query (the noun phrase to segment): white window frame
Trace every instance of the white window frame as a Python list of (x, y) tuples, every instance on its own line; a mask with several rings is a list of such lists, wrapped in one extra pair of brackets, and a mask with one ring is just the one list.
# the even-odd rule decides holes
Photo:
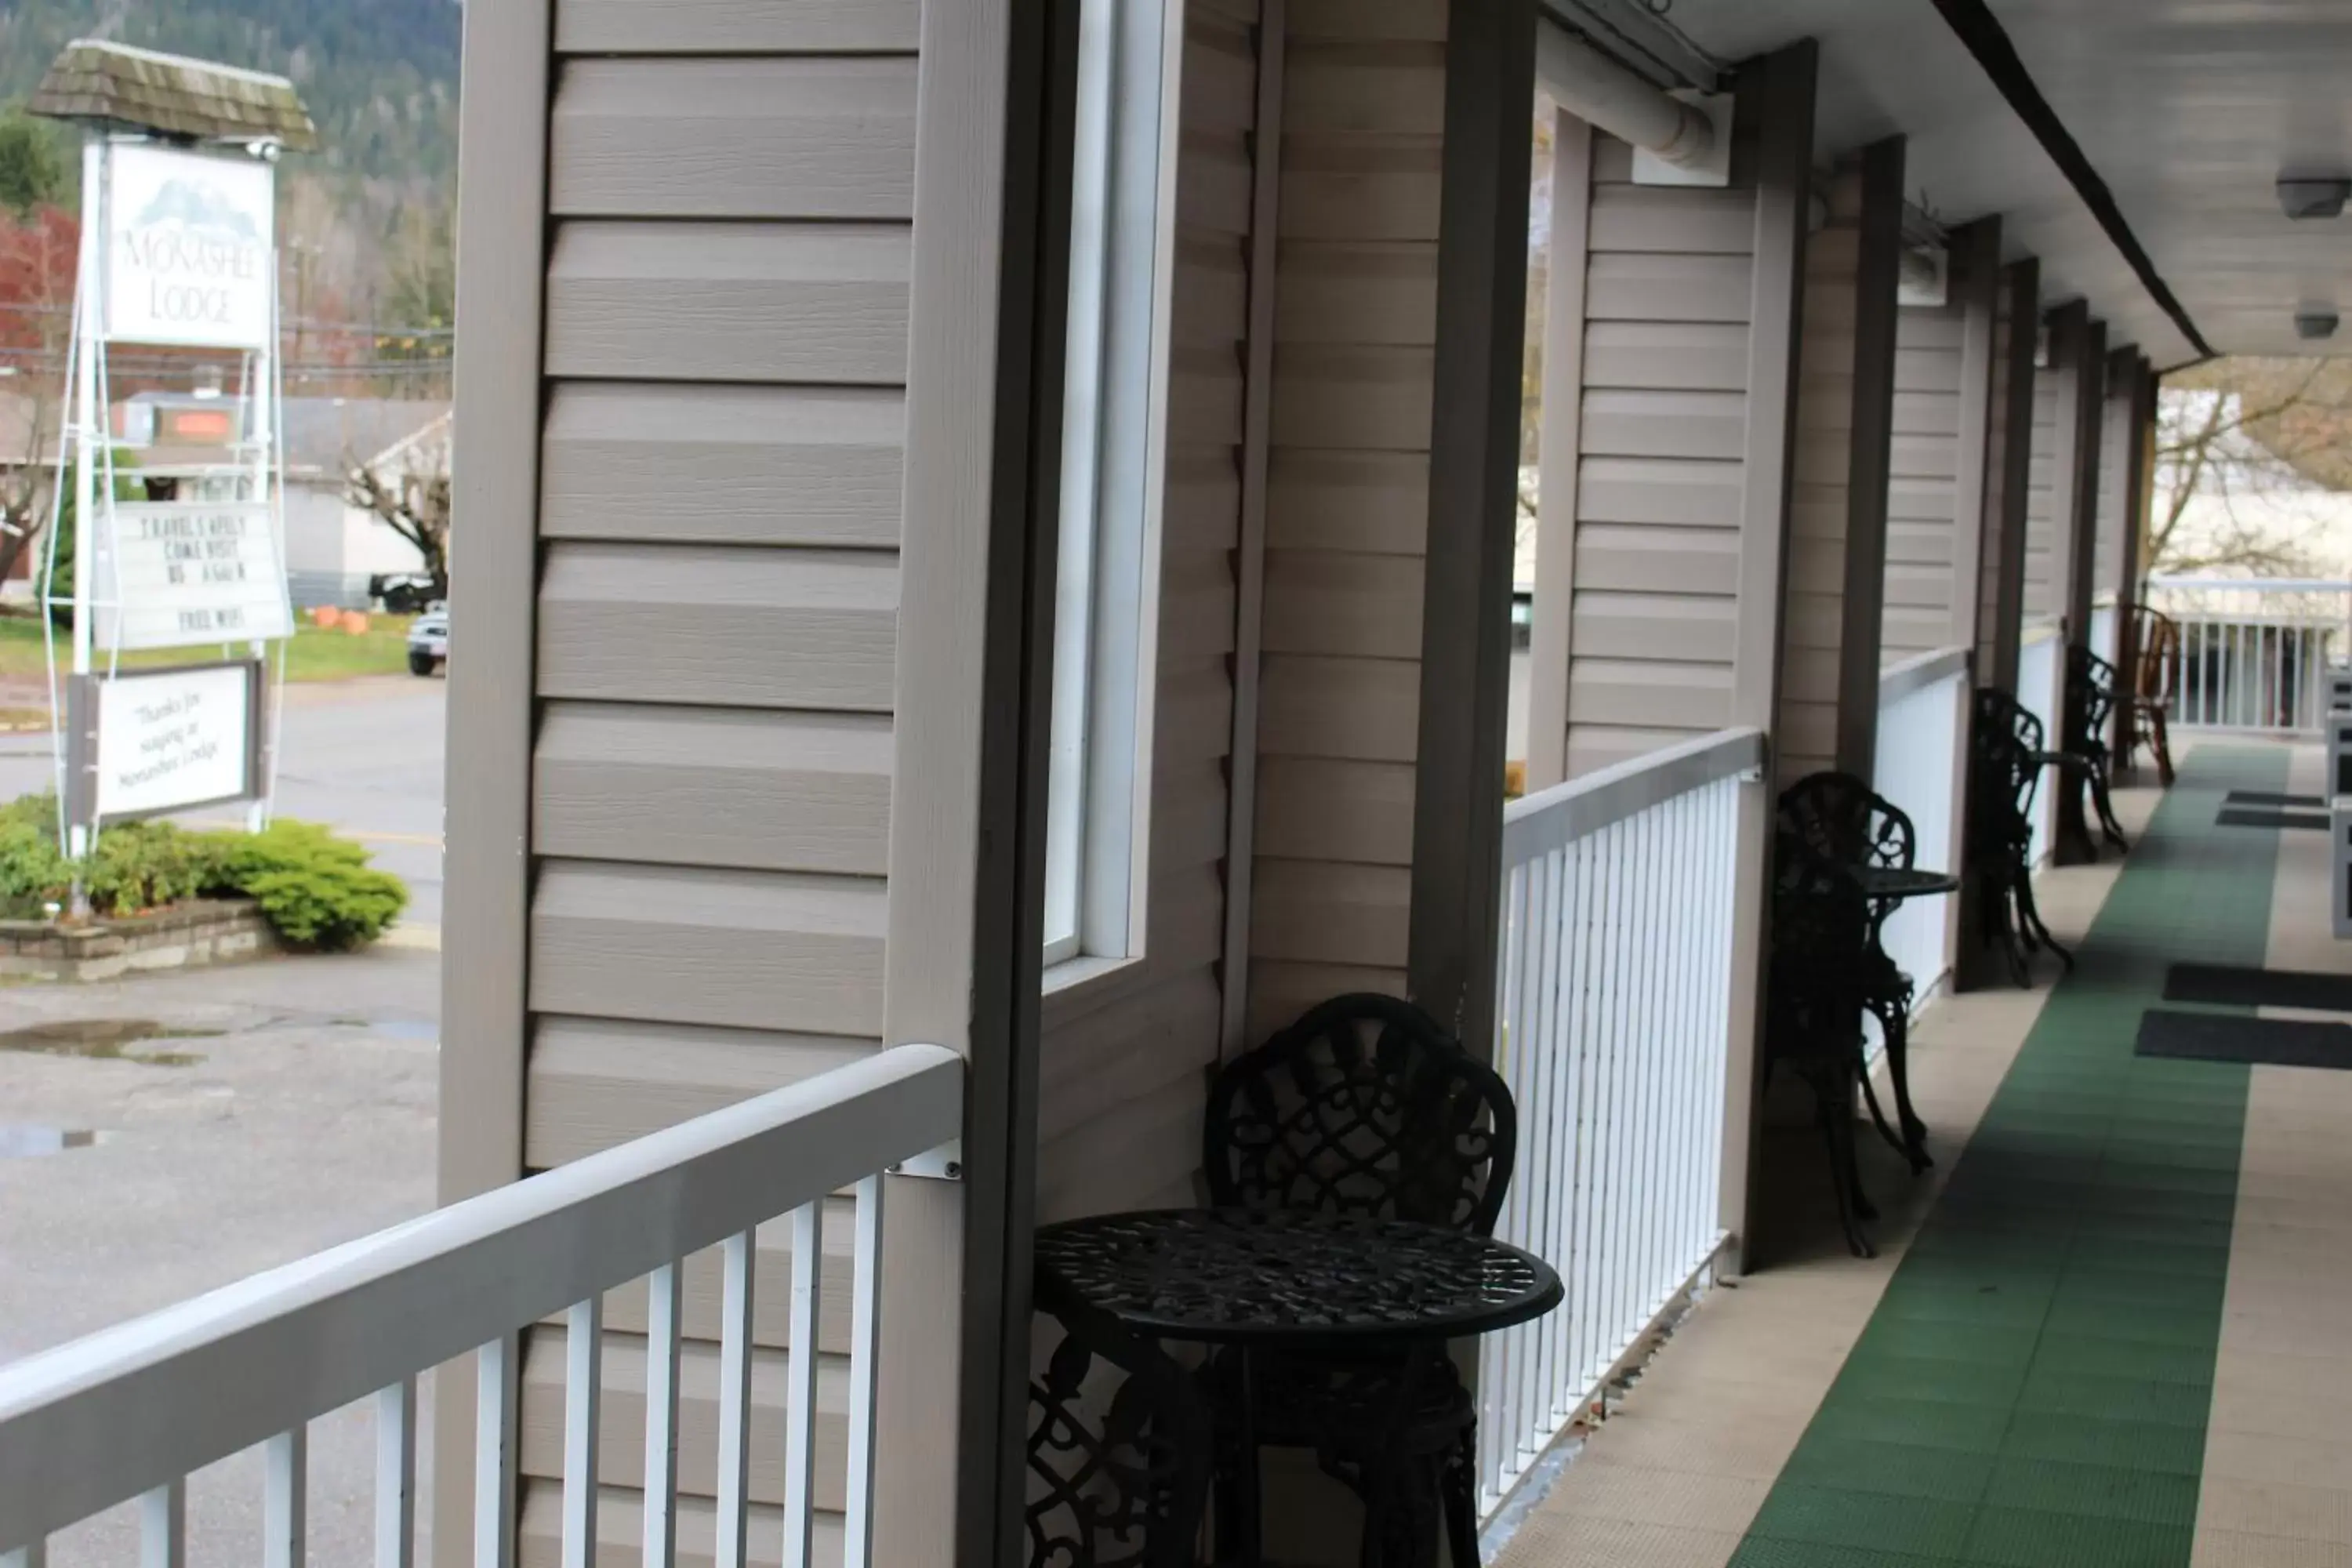
[(1064, 398), (1046, 847), (1045, 960), (1047, 968), (1142, 954), (1168, 382), (1168, 326), (1172, 270), (1181, 6), (1171, 0), (1085, 0), (1080, 21)]

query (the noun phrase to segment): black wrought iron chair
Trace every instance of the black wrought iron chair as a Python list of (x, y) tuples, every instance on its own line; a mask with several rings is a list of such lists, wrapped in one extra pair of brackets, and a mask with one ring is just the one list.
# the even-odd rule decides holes
[(1030, 1384), (1025, 1515), (1029, 1568), (1192, 1568), (1197, 1562), (1209, 1485), (1213, 1435), (1211, 1415), (1190, 1374), (1158, 1349), (1129, 1333), (1114, 1319), (1056, 1290), (1049, 1276), (1037, 1279), (1039, 1310), (1058, 1324), (1063, 1336)]
[(2088, 765), (2084, 770), (2101, 837), (2121, 852), (2128, 852), (2130, 845), (2115, 813), (2112, 794), (2113, 747), (2110, 739), (2116, 702), (2116, 669), (2111, 663), (2085, 647), (2070, 645), (2067, 649), (2067, 700), (2080, 715), (2081, 752)]
[[(1912, 869), (1916, 862), (1916, 832), (1906, 815), (1853, 774), (1828, 770), (1802, 777), (1780, 794), (1778, 807), (1779, 828), (1811, 856), (1837, 865)], [(1861, 1088), (1871, 1116), (1883, 1137), (1918, 1172), (1933, 1164), (1925, 1149), (1927, 1129), (1912, 1107), (1907, 1082), (1907, 1026), (1916, 985), (1885, 951), (1881, 938), (1885, 920), (1896, 906), (1890, 900), (1870, 900), (1861, 978), (1862, 1005), (1881, 1025), (1900, 1131), (1888, 1125), (1866, 1070), (1860, 1072)]]
[(2042, 771), (2066, 759), (2044, 748), (2042, 721), (2010, 696), (1994, 689), (1982, 689), (1976, 695), (1970, 757), (1975, 770), (1969, 817), (1969, 865), (1979, 880), (1979, 906), (1982, 941), (2001, 950), (2018, 985), (2031, 986), (2031, 955), (2045, 947), (2072, 970), (2072, 952), (2055, 940), (2040, 916), (2032, 889), (2032, 811)]
[[(1221, 1071), (1210, 1093), (1204, 1126), (1204, 1173), (1214, 1205), (1400, 1219), (1491, 1235), (1511, 1175), (1516, 1151), (1516, 1114), (1507, 1086), (1417, 1007), (1391, 996), (1357, 994), (1327, 1001)], [(1255, 1358), (1258, 1447), (1313, 1448), (1323, 1469), (1355, 1490), (1366, 1507), (1363, 1563), (1423, 1563), (1441, 1512), (1454, 1563), (1477, 1563), (1474, 1402), (1450, 1362), (1370, 1345), (1347, 1356)], [(1237, 1397), (1234, 1359), (1217, 1357), (1209, 1373), (1223, 1403)], [(1256, 1461), (1221, 1444), (1220, 1468)]]
[(1765, 1045), (1768, 1067), (1793, 1069), (1811, 1089), (1829, 1165), (1839, 1221), (1850, 1248), (1860, 1258), (1876, 1255), (1864, 1224), (1877, 1215), (1862, 1185), (1853, 1134), (1852, 1108), (1857, 1084), (1864, 1079), (1862, 1019), (1866, 1004), (1866, 955), (1871, 921), (1869, 902), (1844, 863), (1815, 854), (1801, 838), (1783, 829), (1776, 840), (1771, 940), (1768, 969)]

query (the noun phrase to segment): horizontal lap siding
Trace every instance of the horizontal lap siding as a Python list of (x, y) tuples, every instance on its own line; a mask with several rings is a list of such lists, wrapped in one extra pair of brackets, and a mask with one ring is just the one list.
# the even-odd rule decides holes
[(1596, 132), (1592, 140), (1567, 700), (1566, 774), (1570, 777), (1720, 728), (1730, 722), (1745, 468), (1755, 207), (1753, 190), (1634, 186), (1628, 146)]
[(1219, 1052), (1224, 849), (1228, 825), (1241, 463), (1255, 96), (1255, 0), (1195, 0), (1187, 13), (1181, 73), (1169, 422), (1147, 905), (1141, 961), (1122, 973), (1045, 998), (1040, 1051), (1038, 1218), (1044, 1222), (1104, 1211), (1192, 1202), (1204, 1074)]
[[(915, 5), (785, 0), (755, 8), (708, 0), (559, 0), (548, 192), (553, 231), (547, 285), (533, 819), (526, 1163), (544, 1169), (872, 1054), (882, 1032), (917, 73)], [(707, 1552), (715, 1483), (716, 1267), (689, 1263), (680, 1453), (682, 1556)], [(789, 1250), (785, 1226), (761, 1232), (755, 1408), (754, 1555), (776, 1561)], [(535, 1331), (525, 1355), (521, 1452), (523, 1561), (551, 1563), (562, 1451), (562, 1331)], [(606, 1342), (605, 1475), (633, 1477), (644, 1379), (644, 1289), (615, 1291)], [(840, 1506), (847, 1275), (839, 1270), (821, 1325), (818, 1503)], [(628, 1540), (640, 1500), (625, 1485), (604, 1489), (600, 1535)], [(846, 1226), (835, 1215), (824, 1244), (845, 1263)]]
[(1428, 497), (1444, 68), (1444, 0), (1396, 0), (1374, 5), (1291, 0), (1287, 17), (1260, 689), (1247, 1032), (1258, 1039), (1318, 1000), (1349, 990), (1402, 993), (1405, 981)]
[(1957, 593), (1977, 591), (1973, 582), (1962, 589), (1954, 581), (1961, 523), (1958, 518), (1964, 309), (1958, 303), (1941, 308), (1906, 308), (1898, 314), (1895, 417), (1891, 462), (1881, 658), (1884, 664), (1947, 646), (1952, 632)]
[(2022, 622), (2027, 625), (2063, 614), (2058, 587), (2064, 564), (2057, 559), (2072, 487), (2067, 476), (2062, 472), (2060, 417), (2062, 405), (2072, 406), (2064, 374), (2046, 366), (2035, 372), (2022, 600)]
[(1837, 765), (1839, 705), (1844, 643), (1845, 588), (1850, 521), (1862, 184), (1859, 174), (1849, 170), (1824, 183), (1830, 221), (1806, 245), (1805, 283), (1782, 629), (1784, 654), (1775, 750), (1778, 778), (1783, 784)]

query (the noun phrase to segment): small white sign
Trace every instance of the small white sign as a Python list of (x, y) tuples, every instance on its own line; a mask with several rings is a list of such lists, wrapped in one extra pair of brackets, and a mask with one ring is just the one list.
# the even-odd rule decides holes
[(114, 522), (93, 585), (98, 612), (94, 636), (100, 647), (131, 650), (276, 638), (291, 635), (292, 617), (271, 510), (265, 502), (118, 502), (109, 509)]
[(95, 805), (97, 820), (107, 821), (248, 797), (255, 791), (253, 727), (257, 666), (249, 659), (231, 663), (126, 674), (93, 682), (96, 690)]
[(105, 298), (106, 336), (114, 342), (261, 349), (271, 347), (274, 271), (274, 184), (272, 166), (241, 153), (220, 154), (118, 142), (108, 149)]

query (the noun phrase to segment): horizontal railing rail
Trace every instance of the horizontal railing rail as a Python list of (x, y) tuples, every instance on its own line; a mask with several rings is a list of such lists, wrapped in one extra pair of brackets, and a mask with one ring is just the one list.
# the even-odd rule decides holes
[(1482, 1510), (1493, 1510), (1560, 1434), (1597, 1398), (1606, 1379), (1714, 1258), (1725, 1241), (1719, 1212), (1742, 781), (1764, 763), (1763, 733), (1741, 729), (1711, 735), (1580, 778), (1510, 805), (1506, 819), (1495, 1061), (1519, 1109), (1517, 1166), (1496, 1234), (1551, 1261), (1567, 1282), (1568, 1299), (1553, 1315), (1488, 1338), (1482, 1345), (1477, 1469)]
[(743, 1561), (753, 1232), (761, 1222), (792, 1214), (793, 1287), (787, 1474), (797, 1482), (786, 1507), (786, 1563), (806, 1558), (816, 1365), (814, 1324), (820, 1208), (828, 1194), (855, 1186), (856, 1204), (846, 1563), (866, 1563), (882, 1171), (956, 1140), (963, 1107), (961, 1059), (943, 1047), (910, 1044), (632, 1142), (0, 1368), (0, 1568), (37, 1568), (47, 1536), (133, 1498), (142, 1499), (142, 1560), (163, 1565), (182, 1561), (185, 1477), (213, 1462), (265, 1443), (268, 1562), (300, 1564), (304, 1437), (309, 1420), (374, 1394), (379, 1418), (378, 1541), (380, 1568), (406, 1568), (414, 1541), (415, 1378), (429, 1369), (478, 1351), (477, 1563), (510, 1562), (513, 1496), (504, 1476), (512, 1449), (519, 1331), (556, 1313), (568, 1313), (564, 1529), (566, 1563), (594, 1561), (594, 1409), (604, 1292), (650, 1276), (647, 1473), (649, 1559), (667, 1561), (674, 1506), (680, 1265), (689, 1255), (723, 1244), (720, 1563)]
[(1893, 704), (1922, 689), (1948, 681), (1969, 671), (1973, 657), (1971, 649), (1955, 647), (1919, 653), (1885, 666), (1881, 672), (1879, 700), (1882, 709)]
[(1590, 835), (1701, 785), (1762, 766), (1767, 741), (1761, 729), (1743, 728), (1718, 731), (1614, 764), (1507, 804), (1502, 855), (1507, 867), (1521, 864), (1541, 852)]

